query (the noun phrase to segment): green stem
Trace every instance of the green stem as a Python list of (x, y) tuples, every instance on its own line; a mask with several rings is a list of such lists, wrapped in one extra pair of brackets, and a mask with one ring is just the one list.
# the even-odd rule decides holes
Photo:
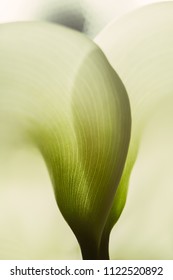
[[(79, 242), (82, 254), (83, 261), (84, 260), (109, 260), (109, 234), (104, 234), (102, 237), (101, 242), (96, 242), (93, 240), (89, 238), (86, 238), (82, 240)], [(101, 245), (98, 245), (99, 244)]]
[(83, 260), (99, 260), (99, 247), (97, 243), (96, 241), (95, 243), (95, 241), (91, 239), (86, 239), (86, 238), (78, 243), (80, 243), (80, 246)]
[(109, 257), (109, 244), (110, 234), (111, 233), (107, 232), (104, 231), (102, 235), (101, 241), (100, 244), (99, 256), (100, 260), (107, 260), (111, 259)]
[(90, 243), (87, 242), (87, 243), (82, 244), (82, 246), (80, 245), (81, 250), (82, 254), (83, 261), (84, 260), (99, 260), (99, 251), (98, 249), (94, 244)]

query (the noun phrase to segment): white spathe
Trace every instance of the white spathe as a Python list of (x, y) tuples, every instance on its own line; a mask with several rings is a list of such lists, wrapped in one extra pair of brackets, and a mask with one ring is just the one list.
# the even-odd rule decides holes
[(173, 163), (173, 151), (172, 147), (173, 129), (173, 116), (172, 112), (173, 100), (173, 81), (172, 77), (173, 69), (173, 2), (168, 2), (149, 5), (126, 15), (108, 25), (95, 39), (97, 43), (105, 53), (109, 61), (120, 76), (126, 87), (130, 100), (132, 111), (132, 139), (127, 160), (130, 160), (134, 148), (140, 141), (140, 148), (130, 182), (126, 205), (122, 215), (114, 229), (112, 235), (110, 249), (112, 253), (112, 258), (147, 259), (172, 259), (173, 255), (172, 237), (173, 233), (172, 213), (173, 209), (171, 199), (173, 192), (172, 186), (173, 176), (171, 171)]

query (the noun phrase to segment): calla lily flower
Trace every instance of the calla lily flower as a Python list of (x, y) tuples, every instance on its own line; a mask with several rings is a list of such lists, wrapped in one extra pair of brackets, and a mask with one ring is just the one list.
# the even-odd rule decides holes
[[(105, 236), (107, 236), (119, 217), (125, 204), (128, 185), (131, 172), (139, 152), (139, 148), (145, 129), (150, 122), (153, 116), (159, 108), (161, 103), (167, 104), (172, 101), (172, 92), (173, 84), (172, 80), (173, 62), (173, 41), (172, 37), (173, 31), (173, 21), (172, 17), (173, 3), (160, 3), (147, 6), (122, 17), (119, 21), (115, 20), (98, 35), (95, 40), (105, 53), (113, 67), (117, 69), (117, 71), (122, 78), (127, 89), (130, 101), (132, 112), (132, 134), (130, 147), (123, 175), (114, 199), (114, 205), (107, 221), (105, 228)], [(154, 258), (158, 258), (156, 254)]]
[[(31, 146), (35, 143), (39, 148), (44, 158), (53, 182), (56, 198), (62, 213), (76, 235), (82, 250), (84, 258), (108, 258), (109, 235), (115, 223), (117, 223), (112, 234), (110, 250), (112, 258), (171, 258), (170, 244), (171, 240), (167, 238), (165, 242), (163, 237), (173, 229), (166, 218), (171, 211), (171, 203), (164, 203), (162, 197), (158, 195), (158, 190), (166, 196), (167, 200), (172, 196), (171, 186), (165, 193), (165, 183), (153, 181), (153, 172), (163, 172), (166, 161), (165, 177), (170, 173), (167, 185), (171, 185), (172, 179), (170, 166), (171, 166), (172, 151), (167, 147), (171, 147), (172, 131), (171, 121), (172, 85), (171, 72), (172, 74), (173, 60), (172, 19), (173, 3), (162, 3), (151, 5), (138, 9), (146, 4), (159, 1), (139, 1), (128, 1), (129, 5), (121, 5), (119, 1), (114, 1), (115, 14), (112, 1), (110, 6), (104, 1), (98, 5), (99, 1), (83, 1), (78, 12), (80, 25), (75, 22), (69, 24), (68, 17), (59, 16), (61, 9), (57, 9), (59, 20), (54, 16), (50, 9), (47, 17), (47, 9), (42, 9), (41, 5), (47, 1), (40, 1), (38, 11), (44, 11), (28, 17), (21, 20), (46, 20), (60, 23), (84, 32), (91, 37), (97, 36), (94, 41), (107, 57), (109, 64), (104, 57), (106, 68), (110, 74), (114, 72), (116, 88), (118, 83), (125, 93), (123, 82), (129, 96), (132, 115), (132, 132), (129, 150), (124, 170), (123, 168), (128, 146), (129, 136), (129, 131), (123, 135), (127, 137), (125, 147), (119, 150), (125, 150), (120, 170), (114, 177), (115, 182), (112, 200), (107, 199), (105, 195), (110, 195), (110, 188), (107, 193), (101, 192), (104, 199), (108, 201), (105, 214), (100, 216), (100, 206), (93, 205), (94, 219), (89, 222), (90, 234), (78, 214), (78, 207), (83, 207), (78, 196), (70, 196), (69, 211), (65, 204), (67, 193), (57, 185), (54, 178), (60, 174), (56, 166), (57, 159), (55, 150), (60, 151), (62, 164), (65, 159), (60, 144), (56, 141), (57, 135), (51, 131), (57, 131), (57, 123), (47, 116), (52, 114), (52, 107), (57, 108), (56, 100), (51, 103), (49, 98), (45, 97), (46, 104), (38, 98), (42, 105), (41, 109), (45, 108), (45, 116), (40, 123), (36, 119), (41, 120), (42, 112), (38, 110), (36, 118), (27, 112), (36, 112), (34, 103), (28, 106), (28, 98), (24, 102), (20, 110), (10, 115), (6, 108), (15, 108), (21, 97), (20, 94), (9, 102), (6, 94), (1, 100), (1, 119), (8, 123), (9, 132), (6, 125), (1, 125), (7, 135), (18, 132), (13, 141), (13, 146), (17, 143), (28, 145), (28, 138)], [(79, 58), (80, 64), (85, 67), (80, 69), (82, 76), (86, 77), (85, 63), (92, 66), (92, 62), (87, 62), (81, 57), (88, 57), (83, 49)], [(86, 244), (86, 240), (91, 245), (99, 247), (99, 253), (87, 252), (82, 244)], [(70, 126), (61, 134), (68, 135), (67, 151), (70, 143), (74, 143)], [(75, 88), (83, 88), (80, 78), (74, 80)], [(49, 151), (40, 139), (40, 135), (52, 147)], [(122, 129), (126, 127), (130, 128), (129, 113), (125, 124)], [(86, 179), (82, 175), (83, 169), (78, 166), (79, 178)], [(109, 170), (112, 162), (115, 166), (111, 159), (104, 163)], [(91, 145), (89, 141), (81, 145), (81, 153), (83, 148)], [(75, 215), (69, 216), (70, 208), (76, 209)], [(78, 151), (74, 157), (74, 163), (78, 162)], [(92, 154), (86, 160), (86, 165), (91, 162)], [(85, 231), (79, 233), (75, 224)], [(82, 114), (77, 115), (75, 121), (82, 118)], [(162, 231), (159, 230), (160, 218), (162, 222)], [(13, 94), (9, 87), (5, 93)], [(55, 252), (56, 246), (52, 243), (52, 251)], [(8, 136), (4, 141), (6, 146), (9, 141)], [(59, 194), (64, 198), (64, 202), (59, 200)], [(127, 200), (126, 206), (120, 219), (119, 218)], [(106, 71), (104, 65), (102, 72), (104, 77)], [(84, 187), (83, 193), (87, 199), (87, 193)], [(153, 241), (157, 250), (152, 250)], [(40, 73), (49, 73), (43, 70), (39, 69)], [(68, 76), (73, 78), (73, 70)], [(69, 120), (69, 110), (65, 120)], [(163, 141), (168, 144), (163, 149)], [(92, 70), (93, 76), (97, 76), (96, 72)], [(19, 255), (27, 258), (21, 251)], [(156, 239), (159, 231), (161, 238)], [(17, 119), (18, 126), (13, 126)], [(108, 22), (106, 29), (101, 30)], [(89, 168), (88, 174), (94, 171)], [(98, 220), (97, 225), (91, 222)], [(47, 44), (44, 40), (44, 45), (46, 50)], [(93, 243), (93, 235), (97, 241)], [(48, 256), (49, 248), (44, 256)], [(21, 56), (26, 57), (21, 50)], [(35, 62), (36, 70), (39, 65)], [(80, 181), (75, 177), (74, 182)], [(93, 60), (97, 64), (99, 59)], [(82, 139), (79, 132), (78, 139)], [(110, 63), (116, 72), (111, 69)], [(48, 128), (51, 122), (53, 127)], [(92, 194), (95, 195), (95, 186)], [(157, 202), (154, 201), (157, 193)], [(128, 187), (130, 192), (127, 197)], [(52, 45), (56, 45), (53, 39)], [(30, 118), (33, 122), (27, 122)], [(157, 168), (155, 162), (155, 157), (157, 161)], [(33, 56), (34, 51), (31, 46)], [(7, 60), (7, 56), (2, 58)], [(89, 82), (91, 88), (93, 84)], [(21, 118), (23, 114), (25, 118)], [(166, 135), (166, 139), (162, 135)]]
[[(42, 154), (49, 171), (53, 186), (56, 199), (61, 212), (73, 231), (80, 245), (82, 253), (84, 259), (100, 259), (99, 251), (102, 232), (113, 201), (113, 198), (119, 183), (126, 159), (130, 137), (131, 127), (131, 117), (129, 101), (126, 91), (121, 81), (101, 51), (93, 42), (83, 35), (68, 29), (47, 23), (15, 23), (0, 25), (0, 58), (1, 62), (0, 77), (0, 91), (1, 109), (0, 114), (9, 130), (10, 122), (16, 128), (16, 132), (21, 138), (37, 147)], [(70, 41), (70, 47), (66, 47), (68, 41)]]

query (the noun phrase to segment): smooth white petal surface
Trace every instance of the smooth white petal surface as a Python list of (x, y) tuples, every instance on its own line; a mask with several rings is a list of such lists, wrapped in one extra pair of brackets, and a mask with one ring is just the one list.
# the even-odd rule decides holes
[[(121, 218), (118, 223), (112, 236), (113, 245), (110, 246), (114, 258), (173, 258), (172, 237), (173, 233), (172, 214), (173, 211), (172, 204), (169, 198), (173, 196), (171, 168), (173, 161), (172, 136), (173, 138), (173, 116), (172, 112), (173, 100), (173, 81), (172, 77), (173, 69), (173, 3), (167, 2), (144, 7), (115, 21), (97, 36), (96, 41), (106, 54), (110, 62), (125, 84), (130, 100), (132, 111), (132, 138), (127, 162), (128, 163), (134, 155), (134, 150), (140, 142), (140, 148), (130, 183), (127, 204)], [(126, 175), (126, 168), (123, 174)]]
[[(73, 231), (80, 244), (83, 256), (87, 258), (98, 258), (100, 239), (104, 225), (113, 201), (113, 198), (121, 176), (127, 153), (130, 138), (131, 120), (129, 101), (125, 88), (117, 75), (98, 46), (81, 33), (60, 26), (47, 23), (31, 22), (25, 23), (0, 24), (0, 59), (1, 63), (0, 70), (0, 131), (3, 137), (0, 141), (5, 146), (11, 142), (12, 146), (25, 147), (29, 146), (38, 148), (44, 159), (52, 182), (57, 203), (63, 216)], [(40, 192), (40, 197), (44, 193)], [(11, 160), (10, 154), (8, 160)]]
[(81, 0), (81, 2), (82, 12), (85, 19), (84, 26), (84, 32), (88, 35), (93, 38), (111, 21), (114, 19), (118, 19), (119, 18), (123, 15), (141, 7), (152, 3), (173, 1), (171, 0), (161, 0), (163, 1), (157, 0)]

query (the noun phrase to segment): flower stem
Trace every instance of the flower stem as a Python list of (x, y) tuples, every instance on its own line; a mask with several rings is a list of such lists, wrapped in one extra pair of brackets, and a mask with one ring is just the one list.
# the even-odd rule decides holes
[(99, 260), (99, 257), (98, 250), (95, 249), (95, 248), (86, 246), (87, 247), (83, 248), (85, 247), (81, 248), (82, 256), (83, 260)]
[(104, 234), (106, 235), (102, 236), (101, 242), (95, 242), (94, 240), (90, 239), (85, 239), (81, 241), (80, 239), (80, 246), (82, 254), (83, 261), (84, 260), (109, 260), (109, 235)]
[(99, 259), (102, 260), (107, 260), (111, 259), (109, 257), (109, 242), (110, 234), (105, 231), (104, 231), (102, 235), (101, 242), (100, 241)]

